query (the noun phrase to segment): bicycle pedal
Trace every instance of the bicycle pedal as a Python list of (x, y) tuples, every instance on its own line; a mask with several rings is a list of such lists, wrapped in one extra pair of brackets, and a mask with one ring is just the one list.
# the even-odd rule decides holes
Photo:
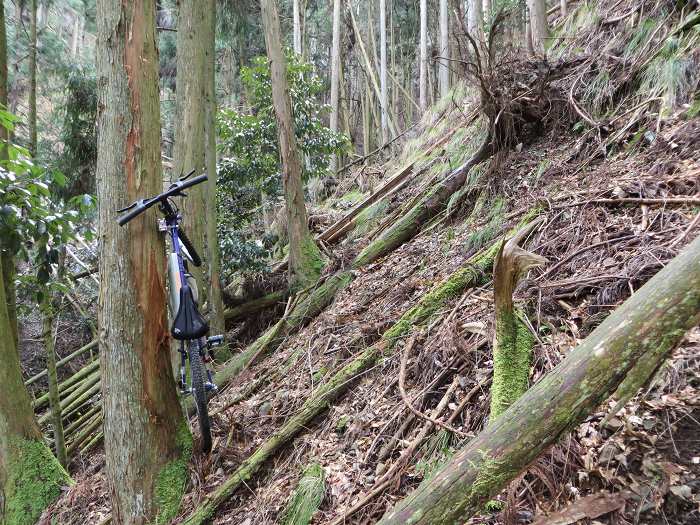
[(211, 336), (207, 338), (207, 346), (211, 348), (212, 347), (219, 346), (223, 343), (224, 339), (224, 335), (218, 335), (214, 336)]
[(205, 383), (205, 390), (209, 392), (214, 392), (214, 393), (218, 391), (218, 386), (215, 384), (208, 381), (206, 382)]

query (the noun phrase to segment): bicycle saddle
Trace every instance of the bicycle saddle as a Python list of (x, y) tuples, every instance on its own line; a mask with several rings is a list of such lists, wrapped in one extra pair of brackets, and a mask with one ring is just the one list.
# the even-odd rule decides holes
[(205, 335), (209, 329), (208, 323), (200, 314), (193, 296), (192, 291), (189, 287), (184, 287), (180, 289), (179, 307), (173, 322), (171, 332), (174, 338), (178, 340), (190, 340), (199, 338)]

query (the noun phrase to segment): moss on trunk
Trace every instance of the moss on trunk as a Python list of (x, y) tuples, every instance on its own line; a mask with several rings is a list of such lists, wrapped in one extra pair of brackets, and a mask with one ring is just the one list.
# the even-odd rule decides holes
[(60, 496), (62, 487), (72, 483), (69, 475), (42, 441), (32, 439), (12, 438), (9, 444), (9, 462), (6, 467), (7, 473), (7, 480), (4, 488), (5, 508), (4, 518), (0, 522), (6, 525), (34, 525), (46, 507), (52, 503)]
[(305, 470), (283, 514), (282, 525), (308, 525), (311, 521), (313, 514), (317, 511), (321, 504), (325, 495), (325, 474), (322, 467), (317, 463), (312, 463)]
[(186, 487), (188, 479), (188, 464), (191, 459), (193, 450), (193, 439), (186, 422), (183, 422), (176, 435), (176, 444), (180, 455), (167, 463), (159, 472), (155, 484), (155, 497), (157, 509), (156, 524), (168, 524), (177, 516)]

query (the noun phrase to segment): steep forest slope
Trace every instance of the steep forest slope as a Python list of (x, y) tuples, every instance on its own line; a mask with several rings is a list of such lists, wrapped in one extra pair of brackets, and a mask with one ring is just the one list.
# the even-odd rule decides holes
[[(254, 524), (279, 523), (353, 523), (375, 523), (393, 504), (430, 478), (446, 460), (488, 424), (493, 364), (494, 310), (492, 263), (501, 240), (527, 221), (538, 220), (523, 246), (548, 260), (528, 273), (516, 289), (515, 301), (524, 314), (533, 354), (529, 380), (534, 385), (700, 232), (700, 19), (696, 8), (655, 1), (606, 0), (573, 5), (566, 19), (552, 14), (553, 37), (546, 60), (525, 59), (513, 52), (489, 58), (486, 48), (465, 79), (427, 113), (395, 156), (382, 166), (358, 168), (355, 182), (373, 173), (361, 188), (346, 183), (315, 214), (333, 213), (333, 205), (347, 194), (365, 190), (364, 197), (395, 179), (394, 188), (358, 213), (344, 237), (324, 247), (333, 260), (322, 276), (322, 285), (331, 288), (318, 315), (303, 315), (271, 344), (253, 342), (221, 367), (220, 376), (228, 380), (211, 403), (215, 439), (212, 456), (196, 458), (191, 466), (187, 494), (176, 523)], [(587, 518), (593, 523), (699, 523), (700, 483), (700, 330), (696, 327), (640, 390), (612, 398), (513, 481), (470, 523), (548, 523), (542, 517), (560, 511), (559, 524)], [(105, 523), (109, 508), (102, 455), (97, 449), (83, 456), (73, 486), (45, 515), (45, 523)], [(264, 314), (230, 321), (231, 334), (258, 333), (295, 309), (283, 301)]]

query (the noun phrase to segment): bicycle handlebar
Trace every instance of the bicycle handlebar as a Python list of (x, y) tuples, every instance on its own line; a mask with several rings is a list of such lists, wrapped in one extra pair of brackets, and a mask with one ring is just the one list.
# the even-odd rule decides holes
[(116, 220), (121, 227), (157, 203), (164, 201), (170, 197), (181, 195), (183, 190), (206, 181), (208, 177), (206, 174), (200, 175), (191, 179), (187, 179), (195, 172), (195, 169), (169, 186), (165, 192), (151, 198), (138, 200), (126, 207), (117, 211), (117, 213), (127, 212)]

